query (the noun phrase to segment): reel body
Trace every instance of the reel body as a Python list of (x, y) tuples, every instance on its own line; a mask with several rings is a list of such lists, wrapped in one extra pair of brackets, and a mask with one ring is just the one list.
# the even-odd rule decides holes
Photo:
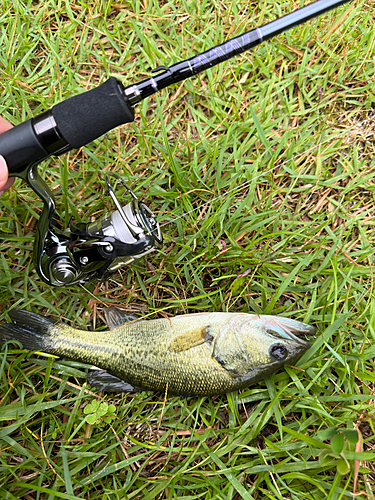
[[(117, 174), (112, 174), (105, 179), (108, 190), (116, 206), (117, 210), (101, 217), (93, 223), (71, 223), (68, 228), (64, 229), (56, 212), (54, 197), (46, 184), (40, 177), (34, 164), (23, 177), (37, 194), (42, 198), (44, 205), (38, 224), (34, 248), (34, 262), (36, 270), (43, 281), (52, 286), (60, 287), (81, 284), (93, 279), (106, 279), (114, 273), (121, 267), (132, 263), (146, 255), (162, 245), (162, 236), (160, 228), (151, 211), (144, 203), (139, 201), (135, 194), (123, 183)], [(124, 185), (127, 192), (131, 194), (132, 198), (131, 202), (122, 207), (109, 181), (109, 177), (114, 177)]]

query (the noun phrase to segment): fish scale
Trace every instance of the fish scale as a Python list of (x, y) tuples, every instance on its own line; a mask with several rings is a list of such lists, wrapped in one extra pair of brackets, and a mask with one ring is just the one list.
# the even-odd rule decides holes
[[(306, 324), (287, 318), (240, 313), (226, 313), (220, 312), (191, 314), (156, 320), (131, 322), (104, 332), (90, 332), (76, 329), (62, 323), (55, 323), (44, 317), (25, 311), (14, 309), (9, 314), (13, 323), (0, 326), (0, 341), (19, 340), (25, 348), (42, 351), (94, 365), (108, 372), (106, 377), (115, 376), (117, 382), (125, 381), (129, 388), (159, 391), (182, 395), (210, 395), (221, 394), (249, 386), (280, 369), (285, 364), (291, 364), (311, 346), (295, 335), (300, 334), (311, 334), (315, 330)], [(99, 371), (95, 376), (100, 381), (101, 375)]]

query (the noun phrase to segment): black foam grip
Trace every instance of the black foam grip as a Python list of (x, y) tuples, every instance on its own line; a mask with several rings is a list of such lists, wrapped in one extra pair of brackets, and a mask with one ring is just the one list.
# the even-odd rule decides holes
[(126, 123), (134, 121), (134, 116), (133, 109), (128, 105), (124, 99), (119, 82), (113, 76), (103, 84), (87, 92), (72, 97), (56, 105), (52, 109), (52, 113), (60, 132), (72, 148), (78, 148), (92, 141), (117, 126)]

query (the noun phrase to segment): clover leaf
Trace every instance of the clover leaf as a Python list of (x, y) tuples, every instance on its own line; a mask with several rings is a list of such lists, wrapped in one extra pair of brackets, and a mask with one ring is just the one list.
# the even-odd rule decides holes
[(92, 425), (96, 423), (99, 425), (106, 423), (110, 424), (115, 417), (116, 417), (115, 413), (116, 409), (115, 405), (104, 402), (99, 403), (96, 399), (91, 402), (84, 409), (85, 419), (88, 424)]
[(323, 449), (319, 455), (319, 461), (320, 465), (325, 466), (333, 462), (336, 467), (338, 474), (343, 475), (347, 474), (350, 471), (352, 459), (350, 462), (345, 454), (348, 450), (350, 451), (357, 442), (359, 438), (358, 433), (355, 429), (343, 429), (335, 427), (318, 432), (318, 436), (323, 442), (330, 439), (330, 443), (326, 449)]

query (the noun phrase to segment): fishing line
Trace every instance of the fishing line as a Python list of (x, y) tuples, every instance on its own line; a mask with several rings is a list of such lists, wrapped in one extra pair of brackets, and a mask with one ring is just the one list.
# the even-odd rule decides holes
[[(236, 191), (240, 191), (245, 188), (255, 183), (256, 180), (267, 174), (273, 172), (277, 168), (282, 167), (294, 160), (313, 151), (322, 145), (330, 141), (334, 141), (342, 135), (349, 132), (355, 128), (364, 124), (368, 120), (364, 120), (341, 132), (332, 137), (330, 137), (323, 141), (318, 144), (312, 146), (308, 149), (304, 151), (281, 163), (282, 164), (277, 163), (271, 168), (265, 171), (260, 173), (255, 177), (245, 182), (240, 185), (235, 187), (205, 203), (182, 214), (182, 215), (164, 223), (159, 224), (161, 228), (166, 226), (177, 221), (186, 216), (198, 210), (200, 210), (214, 202), (225, 197), (229, 194)], [(270, 150), (266, 150), (267, 153)]]

